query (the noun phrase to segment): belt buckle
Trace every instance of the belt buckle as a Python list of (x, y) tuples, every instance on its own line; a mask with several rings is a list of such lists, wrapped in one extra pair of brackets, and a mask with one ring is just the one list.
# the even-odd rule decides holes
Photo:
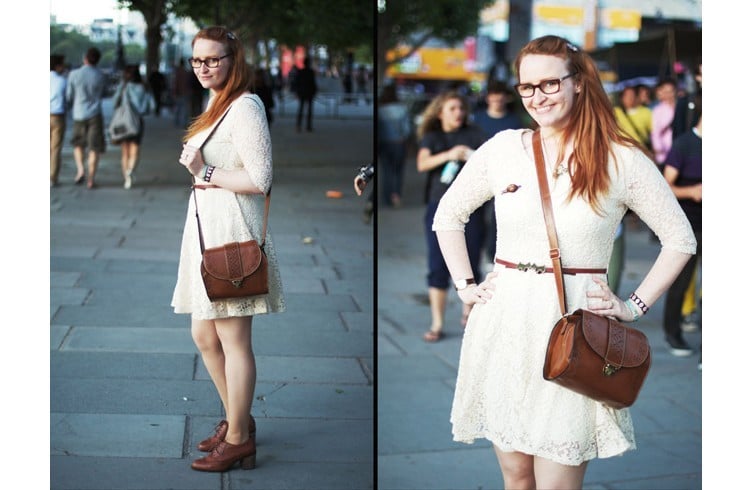
[(546, 267), (542, 265), (540, 266), (533, 263), (519, 263), (516, 268), (521, 271), (526, 272), (532, 270), (538, 274), (545, 273)]

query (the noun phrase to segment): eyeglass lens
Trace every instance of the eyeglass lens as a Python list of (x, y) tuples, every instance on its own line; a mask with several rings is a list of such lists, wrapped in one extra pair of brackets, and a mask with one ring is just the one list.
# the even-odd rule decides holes
[(527, 84), (520, 84), (517, 89), (520, 96), (525, 97), (529, 97), (533, 96), (536, 88), (540, 89), (542, 93), (549, 95), (559, 92), (561, 81), (560, 79), (552, 79), (548, 80), (543, 80), (539, 85)]

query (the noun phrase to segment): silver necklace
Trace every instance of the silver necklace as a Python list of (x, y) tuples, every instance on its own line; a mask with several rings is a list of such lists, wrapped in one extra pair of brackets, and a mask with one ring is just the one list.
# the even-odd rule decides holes
[[(563, 164), (563, 162), (558, 163), (552, 170), (552, 176), (556, 179), (562, 175), (568, 173), (568, 167)], [(543, 138), (543, 152), (545, 156), (545, 160), (551, 162), (551, 160), (547, 158), (546, 142)]]

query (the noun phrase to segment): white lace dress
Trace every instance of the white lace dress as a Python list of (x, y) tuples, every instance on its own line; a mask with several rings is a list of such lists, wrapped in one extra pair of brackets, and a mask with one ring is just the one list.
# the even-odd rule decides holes
[[(208, 299), (200, 273), (201, 254), (195, 214), (195, 204), (191, 194), (189, 202), (182, 241), (177, 281), (171, 303), (176, 313), (191, 313), (194, 319), (210, 319), (254, 315), (284, 311), (285, 305), (277, 259), (271, 234), (270, 216), (265, 246), (268, 262), (269, 294), (248, 298), (231, 299), (212, 302)], [(272, 185), (272, 165), (271, 142), (264, 108), (258, 96), (245, 93), (236, 100), (224, 119), (202, 148), (202, 153), (205, 163), (228, 170), (245, 169), (255, 184), (267, 194)], [(228, 190), (216, 188), (196, 191), (199, 214), (206, 248), (216, 247), (232, 241), (261, 240), (265, 200), (265, 196), (258, 194), (236, 194)], [(195, 135), (187, 144), (197, 144), (205, 138), (205, 133)]]
[[(543, 379), (542, 371), (549, 334), (560, 314), (553, 274), (525, 272), (496, 265), (495, 291), (491, 300), (472, 309), (464, 335), (451, 416), (454, 440), (471, 444), (476, 438), (486, 438), (504, 451), (518, 451), (543, 457), (566, 465), (577, 465), (590, 459), (614, 456), (635, 447), (633, 426), (628, 409), (613, 409)], [(663, 247), (686, 253), (695, 253), (696, 242), (689, 224), (667, 184), (652, 162), (639, 152), (619, 146), (616, 150), (619, 172), (615, 171), (610, 158), (610, 174), (613, 180), (609, 196), (601, 201), (605, 216), (597, 216), (585, 202), (578, 198), (565, 203), (571, 180), (566, 173), (556, 179), (547, 171), (563, 267), (607, 268), (617, 227), (629, 207), (659, 236)], [(500, 132), (476, 151), (440, 202), (433, 224), (433, 230), (462, 230), (471, 212), (494, 196), (497, 224), (496, 257), (516, 263), (529, 262), (550, 267), (549, 248), (533, 158), (527, 152), (522, 141), (523, 129)], [(569, 312), (586, 306), (586, 290), (598, 288), (591, 274), (564, 275)], [(502, 192), (512, 184), (519, 186), (515, 192)]]

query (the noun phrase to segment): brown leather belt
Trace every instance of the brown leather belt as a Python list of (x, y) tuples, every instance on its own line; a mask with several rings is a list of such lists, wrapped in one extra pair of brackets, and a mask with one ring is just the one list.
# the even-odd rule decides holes
[[(497, 258), (495, 258), (495, 263), (505, 266), (506, 268), (515, 269), (523, 271), (533, 271), (539, 274), (544, 273), (554, 273), (554, 268), (542, 266), (531, 263), (521, 263), (517, 264)], [(605, 274), (608, 270), (605, 268), (575, 268), (563, 267), (562, 270), (563, 274), (575, 275), (576, 274)]]
[(194, 184), (192, 188), (204, 190), (207, 189), (220, 188), (220, 186), (211, 184)]

